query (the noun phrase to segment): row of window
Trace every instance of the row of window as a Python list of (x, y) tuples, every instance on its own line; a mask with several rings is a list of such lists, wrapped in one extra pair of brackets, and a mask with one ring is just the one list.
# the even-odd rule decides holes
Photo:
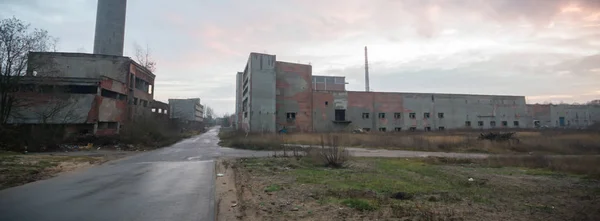
[(156, 108), (152, 108), (152, 112), (156, 113), (157, 111), (157, 113), (168, 114), (168, 111), (166, 109)]
[[(508, 126), (508, 121), (501, 121), (501, 125), (504, 127)], [(492, 127), (495, 127), (496, 125), (496, 121), (490, 121), (489, 125)], [(466, 127), (471, 127), (471, 121), (466, 121), (465, 124)], [(484, 125), (484, 121), (478, 121), (478, 126), (483, 127)], [(513, 121), (513, 126), (518, 127), (519, 125), (519, 121)]]
[[(377, 129), (381, 132), (386, 132), (387, 130), (387, 128), (383, 127), (381, 127)], [(396, 132), (401, 132), (402, 130), (402, 128), (400, 127), (395, 127), (394, 130)], [(417, 129), (417, 127), (411, 127), (410, 126), (409, 131), (416, 131)], [(426, 131), (430, 131), (433, 129), (430, 127), (424, 127), (423, 129)], [(441, 131), (445, 130), (445, 127), (438, 127), (438, 130)], [(363, 128), (364, 131), (370, 131), (370, 128)]]
[[(402, 117), (402, 113), (394, 113), (394, 119), (401, 119)], [(362, 116), (363, 119), (369, 119), (370, 117), (370, 113), (363, 113)], [(386, 113), (379, 113), (378, 116), (379, 119), (385, 119), (386, 117)], [(414, 113), (409, 113), (409, 118), (412, 119), (416, 119), (416, 113), (412, 112)], [(431, 117), (430, 113), (424, 113), (423, 116), (425, 119), (429, 119)], [(438, 113), (438, 118), (444, 118), (444, 113)]]

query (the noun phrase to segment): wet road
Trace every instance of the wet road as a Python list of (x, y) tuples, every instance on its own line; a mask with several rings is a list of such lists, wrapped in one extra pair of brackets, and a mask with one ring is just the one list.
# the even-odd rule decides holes
[(98, 220), (142, 220), (146, 221), (157, 220), (215, 220), (214, 180), (215, 180), (213, 159), (223, 155), (236, 157), (249, 156), (266, 156), (270, 153), (238, 150), (218, 147), (218, 127), (203, 134), (180, 142), (170, 147), (143, 153), (88, 169), (62, 175), (54, 178), (0, 191), (0, 221), (17, 220), (59, 220), (63, 221)]

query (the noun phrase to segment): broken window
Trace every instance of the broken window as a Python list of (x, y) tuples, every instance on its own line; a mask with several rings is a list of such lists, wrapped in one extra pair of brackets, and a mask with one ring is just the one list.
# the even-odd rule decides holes
[(431, 131), (431, 127), (428, 126), (424, 128), (426, 132), (427, 131)]
[(444, 118), (444, 113), (438, 113), (438, 118)]
[(363, 128), (363, 131), (368, 132), (370, 131), (370, 128)]
[(105, 89), (101, 89), (101, 96), (104, 97), (108, 98), (117, 99), (118, 97), (118, 93), (116, 92), (110, 91)]
[(136, 105), (138, 105), (138, 98), (134, 98), (133, 104)]
[(384, 127), (380, 127), (379, 130), (381, 132), (386, 132), (386, 128)]
[(409, 118), (411, 119), (415, 119), (416, 117), (416, 113), (409, 113)]
[(508, 125), (507, 121), (503, 121), (501, 122), (503, 127), (506, 127)]
[(445, 127), (441, 126), (439, 127), (438, 128), (439, 131), (444, 131), (445, 129)]
[(484, 122), (482, 121), (478, 121), (478, 126), (482, 127), (483, 125), (484, 127)]
[(519, 121), (514, 121), (513, 123), (515, 127), (518, 127), (519, 125)]
[(118, 127), (118, 122), (108, 122), (108, 129), (117, 129)]
[(467, 127), (471, 127), (471, 122), (469, 121), (465, 121), (465, 126)]
[(346, 116), (345, 110), (341, 110), (337, 109), (339, 110), (335, 110), (335, 120), (338, 121), (344, 121), (346, 120), (345, 118), (345, 114)]
[(291, 121), (296, 119), (296, 113), (294, 112), (288, 112), (286, 118), (288, 121)]
[(426, 119), (430, 118), (430, 113), (426, 113), (428, 112), (424, 113), (424, 118)]
[(496, 125), (496, 121), (490, 121), (490, 125), (491, 127), (495, 127)]
[(97, 86), (89, 86), (73, 85), (70, 85), (66, 86), (66, 92), (74, 94), (97, 94)]
[(409, 130), (412, 131), (416, 131), (416, 127), (410, 127)]
[(369, 119), (369, 113), (362, 113), (362, 118), (365, 119)]
[(244, 112), (244, 118), (247, 118), (248, 116), (248, 112)]
[(384, 119), (385, 117), (385, 113), (379, 113), (379, 115), (378, 115), (380, 119)]
[(398, 132), (400, 132), (402, 128), (400, 127), (395, 127), (395, 131)]
[(401, 117), (401, 113), (394, 113), (394, 118), (396, 119), (400, 119)]

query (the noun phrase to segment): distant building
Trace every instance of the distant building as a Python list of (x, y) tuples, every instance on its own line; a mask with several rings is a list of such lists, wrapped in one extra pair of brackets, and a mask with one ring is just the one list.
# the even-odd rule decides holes
[(150, 113), (149, 105), (153, 100), (154, 83), (155, 75), (128, 57), (77, 53), (41, 52), (30, 52), (28, 60), (28, 68), (26, 76), (19, 81), (20, 87), (17, 95), (21, 101), (26, 101), (25, 105), (19, 105), (13, 110), (14, 114), (8, 121), (13, 124), (62, 124), (67, 125), (68, 130), (74, 133), (91, 133), (99, 135), (118, 134), (120, 127), (135, 117)]
[(171, 119), (177, 119), (181, 121), (190, 122), (203, 122), (204, 107), (200, 103), (200, 98), (192, 98), (188, 99), (168, 99), (170, 111), (169, 112)]
[(346, 91), (344, 76), (313, 76), (311, 65), (292, 63), (277, 61), (275, 55), (251, 53), (247, 61), (243, 72), (238, 72), (236, 76), (236, 120), (235, 125), (238, 129), (253, 132), (274, 132), (285, 128), (289, 131), (304, 132), (321, 132), (359, 129), (384, 132), (405, 131), (425, 131), (455, 129), (490, 129), (531, 128), (535, 127), (534, 122), (546, 124), (556, 127), (566, 127), (575, 125), (581, 127), (600, 121), (597, 106), (588, 105), (574, 106), (527, 106), (525, 96), (428, 93)]

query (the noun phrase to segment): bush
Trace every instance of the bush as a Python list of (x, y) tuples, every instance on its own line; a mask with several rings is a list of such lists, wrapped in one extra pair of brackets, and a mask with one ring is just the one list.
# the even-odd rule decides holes
[(360, 211), (373, 211), (377, 209), (377, 207), (376, 206), (371, 204), (369, 201), (362, 199), (346, 199), (341, 202), (343, 205), (356, 209)]
[(349, 152), (344, 148), (339, 146), (339, 136), (327, 134), (321, 136), (321, 147), (317, 148), (310, 148), (307, 154), (312, 158), (314, 162), (328, 167), (339, 168), (343, 167), (350, 157)]

